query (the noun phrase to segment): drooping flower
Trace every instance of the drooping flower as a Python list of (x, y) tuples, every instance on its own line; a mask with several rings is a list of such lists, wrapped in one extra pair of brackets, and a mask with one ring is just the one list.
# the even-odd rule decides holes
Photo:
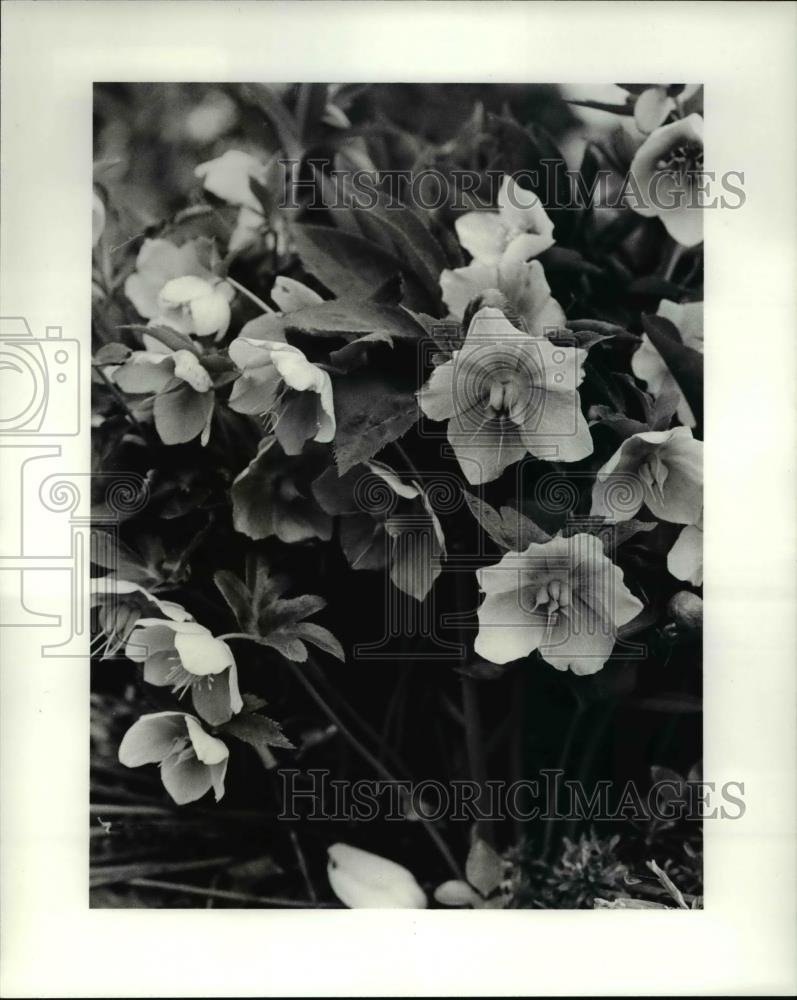
[(108, 575), (90, 579), (90, 607), (98, 609), (98, 633), (92, 644), (93, 651), (102, 643), (102, 658), (113, 656), (124, 644), (147, 604), (153, 604), (165, 617), (178, 621), (186, 621), (192, 617), (176, 602), (163, 600), (140, 584)]
[(533, 543), (523, 552), (507, 552), (496, 566), (479, 571), (478, 579), (485, 598), (478, 611), (479, 631), (475, 644), (476, 653), (489, 661), (500, 664), (524, 657), (536, 649), (543, 659), (559, 670), (569, 669), (580, 675), (595, 673), (601, 669), (612, 652), (620, 628), (642, 612), (643, 605), (626, 587), (621, 570), (604, 553), (600, 539), (595, 535), (580, 533), (567, 538), (559, 535), (544, 543)]
[(233, 386), (229, 402), (230, 408), (244, 414), (272, 414), (274, 432), (287, 455), (300, 454), (306, 441), (311, 439), (323, 443), (333, 440), (336, 429), (331, 380), (329, 374), (309, 361), (299, 349), (280, 342), (239, 337), (230, 345), (229, 354), (242, 373)]
[(169, 280), (157, 295), (160, 311), (156, 321), (184, 333), (192, 333), (200, 337), (215, 336), (220, 337), (227, 331), (231, 317), (230, 305), (235, 293), (229, 282), (215, 279), (211, 280), (191, 275), (187, 275)]
[(169, 445), (187, 442), (199, 435), (203, 446), (208, 442), (215, 400), (212, 378), (193, 349), (181, 348), (173, 350), (155, 338), (144, 334), (145, 350), (135, 351), (120, 365), (113, 370), (110, 376), (115, 383), (126, 392), (137, 394), (155, 394), (154, 415), (155, 426), (162, 441)]
[(545, 336), (553, 330), (565, 327), (566, 317), (558, 302), (553, 298), (542, 267), (538, 261), (522, 262), (510, 261), (495, 265), (473, 262), (466, 267), (442, 271), (440, 278), (440, 285), (445, 303), (453, 316), (461, 320), (464, 316), (469, 303), (490, 290), (497, 290), (506, 300), (508, 305), (521, 321), (526, 332), (534, 336)]
[(667, 558), (667, 569), (676, 578), (690, 583), (694, 586), (703, 586), (703, 521), (702, 512), (697, 524), (689, 524), (684, 527), (669, 552)]
[(477, 262), (490, 265), (513, 262), (523, 262), (535, 257), (554, 244), (553, 226), (539, 198), (531, 192), (520, 187), (512, 177), (504, 176), (498, 196), (498, 211), (475, 211), (466, 213), (456, 218), (455, 227), (460, 242)]
[(119, 760), (125, 767), (137, 767), (147, 764), (159, 764), (161, 776), (165, 789), (179, 806), (199, 799), (213, 787), (216, 802), (222, 799), (229, 752), (224, 742), (206, 732), (198, 719), (185, 713), (166, 711), (142, 716), (126, 733), (119, 748)]
[(197, 239), (188, 241), (179, 247), (167, 239), (144, 239), (136, 261), (136, 269), (125, 281), (125, 293), (141, 316), (150, 320), (159, 319), (162, 308), (158, 295), (165, 285), (173, 279), (189, 275), (210, 279), (212, 275), (209, 265), (209, 252), (207, 242)]
[[(649, 392), (654, 396), (675, 394), (679, 400), (677, 408), (678, 419), (684, 426), (694, 427), (696, 423), (692, 410), (665, 362), (650, 340), (647, 334), (643, 334), (642, 343), (632, 357), (631, 365), (634, 375), (646, 382)], [(660, 302), (657, 314), (671, 321), (679, 331), (683, 344), (703, 354), (703, 302), (678, 304), (665, 299)]]
[(144, 664), (144, 680), (156, 686), (170, 686), (179, 696), (190, 690), (195, 709), (202, 718), (213, 725), (220, 725), (242, 710), (243, 704), (238, 686), (236, 664), (227, 642), (215, 638), (209, 630), (193, 621), (178, 621), (170, 619), (141, 618), (129, 637), (125, 653), (132, 661)]
[(628, 189), (628, 204), (643, 217), (659, 217), (672, 238), (682, 246), (693, 247), (703, 240), (702, 204), (705, 193), (701, 190), (703, 165), (703, 118), (697, 114), (691, 114), (684, 118), (658, 128), (645, 140), (633, 158), (629, 172), (633, 186)]
[(637, 433), (626, 439), (612, 457), (598, 472), (593, 489), (591, 514), (620, 521), (633, 517), (644, 504), (656, 518), (675, 523), (694, 524), (700, 519), (703, 503), (703, 443), (693, 438), (691, 429), (684, 427), (677, 427), (670, 430)]
[(580, 460), (592, 453), (593, 446), (586, 421), (582, 415), (577, 388), (583, 378), (584, 349), (554, 346), (549, 340), (516, 330), (498, 309), (482, 308), (473, 318), (464, 343), (451, 359), (436, 368), (418, 395), (420, 407), (431, 420), (448, 421), (447, 437), (470, 484), (486, 483), (499, 477), (506, 468), (531, 453), (535, 457), (567, 462)]
[(340, 843), (328, 847), (329, 861), (327, 871), (330, 884), (336, 896), (349, 908), (426, 908), (428, 902), (425, 894), (411, 873), (405, 868), (397, 863), (361, 849)]
[(250, 180), (254, 179), (262, 185), (266, 185), (267, 169), (265, 164), (255, 156), (242, 150), (230, 149), (218, 157), (200, 164), (196, 167), (194, 173), (203, 183), (204, 189), (231, 205), (246, 206), (262, 213), (260, 203), (251, 190)]

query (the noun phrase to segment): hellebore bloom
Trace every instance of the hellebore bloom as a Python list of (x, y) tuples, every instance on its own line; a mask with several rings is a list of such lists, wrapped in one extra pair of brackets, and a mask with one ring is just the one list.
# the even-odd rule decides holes
[(700, 518), (703, 505), (703, 443), (693, 438), (691, 429), (677, 426), (671, 430), (644, 432), (629, 437), (599, 471), (593, 488), (591, 514), (620, 521), (630, 519), (645, 504), (656, 518), (674, 523), (695, 524)]
[(207, 256), (207, 246), (202, 240), (191, 240), (178, 247), (168, 240), (159, 238), (145, 240), (139, 252), (136, 263), (136, 269), (125, 281), (125, 293), (141, 316), (147, 319), (154, 320), (160, 317), (162, 309), (158, 296), (162, 288), (173, 279), (188, 275), (209, 279), (213, 275), (203, 258)]
[(230, 303), (234, 297), (234, 290), (227, 282), (215, 279), (211, 280), (193, 275), (187, 275), (169, 280), (158, 293), (160, 312), (156, 320), (184, 333), (192, 333), (200, 337), (215, 335), (220, 338), (227, 330), (231, 317)]
[(640, 132), (648, 134), (664, 124), (669, 115), (679, 107), (684, 114), (684, 110), (696, 97), (701, 85), (650, 85), (638, 95), (634, 103), (634, 115), (635, 123)]
[(195, 169), (195, 176), (202, 180), (205, 189), (220, 199), (232, 205), (246, 206), (262, 214), (260, 203), (252, 191), (249, 179), (254, 179), (265, 187), (267, 179), (267, 166), (251, 154), (240, 150), (230, 149), (219, 157), (198, 165)]
[(310, 362), (299, 349), (280, 342), (239, 337), (230, 345), (229, 354), (242, 373), (233, 386), (229, 401), (230, 408), (240, 413), (251, 414), (273, 414), (275, 434), (287, 455), (298, 455), (309, 438), (324, 444), (333, 440), (336, 428), (331, 381), (328, 373)]
[(427, 898), (412, 874), (401, 865), (372, 853), (341, 843), (337, 843), (328, 848), (329, 861), (327, 871), (330, 884), (336, 896), (349, 908), (427, 908)]
[[(677, 410), (678, 419), (684, 426), (694, 427), (696, 423), (692, 410), (663, 359), (650, 340), (647, 334), (643, 334), (641, 344), (632, 357), (631, 364), (633, 374), (646, 382), (648, 390), (655, 396), (676, 394), (679, 400)], [(685, 345), (703, 354), (703, 302), (679, 304), (665, 299), (660, 302), (657, 314), (671, 321), (677, 328)]]
[(220, 725), (242, 710), (243, 704), (238, 687), (236, 664), (229, 646), (222, 640), (214, 638), (208, 629), (192, 621), (180, 621), (152, 618), (141, 618), (127, 640), (126, 656), (134, 662), (144, 663), (144, 680), (156, 686), (169, 686), (181, 696), (190, 689), (195, 710), (211, 725)]
[(554, 244), (553, 226), (539, 198), (531, 192), (520, 187), (511, 176), (505, 176), (498, 195), (498, 211), (472, 211), (459, 216), (454, 224), (460, 243), (478, 263), (493, 265), (511, 262), (523, 262), (535, 257)]
[(223, 797), (225, 789), (224, 784), (229, 752), (225, 744), (205, 731), (198, 719), (185, 713), (167, 711), (142, 716), (126, 733), (119, 748), (119, 760), (123, 765), (131, 768), (154, 763), (160, 764), (161, 779), (167, 792), (179, 806), (197, 800), (212, 788), (217, 802)]
[(186, 349), (171, 350), (155, 338), (144, 334), (146, 350), (136, 351), (112, 372), (111, 378), (124, 392), (156, 394), (153, 411), (156, 429), (163, 442), (168, 445), (184, 443), (200, 435), (202, 446), (208, 442), (215, 400), (212, 379), (193, 351)]
[(94, 650), (104, 641), (101, 657), (113, 656), (125, 642), (139, 618), (146, 603), (154, 604), (163, 615), (175, 621), (188, 621), (191, 617), (178, 603), (162, 600), (139, 584), (109, 576), (90, 578), (90, 608), (98, 608), (98, 619), (99, 631), (92, 644)]
[(474, 316), (463, 345), (450, 360), (435, 368), (425, 386), (417, 393), (421, 409), (431, 420), (448, 421), (447, 435), (469, 484), (479, 484), (497, 479), (508, 466), (523, 459), (526, 454), (565, 462), (576, 461), (592, 454), (593, 446), (586, 421), (582, 415), (577, 387), (582, 380), (586, 350), (555, 346), (544, 337), (535, 337), (515, 329), (498, 309), (483, 308)]
[(558, 302), (553, 298), (541, 264), (537, 260), (526, 263), (511, 261), (496, 266), (475, 262), (463, 268), (443, 271), (439, 279), (444, 300), (452, 315), (461, 320), (470, 302), (490, 290), (497, 290), (517, 316), (526, 332), (534, 336), (546, 336), (550, 330), (565, 327), (566, 317)]
[(676, 578), (690, 583), (694, 586), (703, 586), (703, 530), (702, 512), (699, 521), (695, 524), (687, 525), (683, 528), (668, 554), (667, 559), (667, 569)]
[(630, 206), (643, 217), (659, 217), (671, 237), (682, 246), (693, 247), (703, 240), (702, 202), (704, 193), (701, 189), (703, 166), (703, 120), (700, 115), (692, 114), (684, 118), (656, 129), (642, 144), (632, 160), (629, 171), (633, 184), (627, 194)]
[(567, 538), (557, 536), (544, 543), (533, 543), (523, 552), (507, 552), (497, 565), (478, 571), (479, 585), (486, 596), (478, 611), (479, 631), (475, 644), (475, 653), (489, 661), (501, 664), (524, 657), (537, 650), (543, 659), (559, 670), (571, 669), (578, 676), (600, 671), (611, 654), (620, 627), (628, 623), (642, 611), (643, 605), (625, 586), (621, 569), (605, 555), (598, 536), (582, 533)]

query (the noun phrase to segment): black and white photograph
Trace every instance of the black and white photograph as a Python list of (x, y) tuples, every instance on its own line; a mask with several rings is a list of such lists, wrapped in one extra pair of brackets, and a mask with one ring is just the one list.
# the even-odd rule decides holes
[[(703, 89), (700, 84), (565, 85), (244, 83), (224, 87), (190, 84), (98, 84), (94, 93), (94, 210), (92, 288), (92, 448), (96, 511), (119, 520), (92, 533), (92, 906), (583, 908), (696, 908), (702, 906), (703, 326)], [(738, 786), (715, 789), (718, 807), (735, 815), (745, 808)], [(723, 177), (721, 197), (739, 202), (738, 178)]]
[(0, 368), (0, 992), (3, 996), (790, 995), (797, 988), (795, 806), (795, 347), (795, 3), (280, 2), (13, 0), (3, 5)]

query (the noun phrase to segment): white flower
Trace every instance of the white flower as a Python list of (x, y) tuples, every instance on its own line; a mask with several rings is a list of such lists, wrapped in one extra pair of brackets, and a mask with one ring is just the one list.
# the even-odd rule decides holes
[(266, 166), (252, 154), (240, 150), (230, 149), (219, 157), (198, 165), (195, 169), (195, 175), (202, 180), (205, 189), (228, 204), (248, 207), (262, 214), (261, 204), (251, 190), (250, 179), (254, 179), (262, 185), (266, 185)]
[(191, 274), (169, 280), (160, 291), (158, 298), (160, 313), (158, 320), (181, 332), (193, 333), (201, 337), (214, 335), (221, 336), (227, 331), (231, 317), (230, 304), (234, 296), (234, 289), (225, 281), (211, 281)]
[(676, 578), (690, 583), (694, 586), (703, 586), (703, 530), (702, 513), (698, 523), (684, 527), (669, 552), (667, 558), (667, 569)]
[(656, 518), (675, 523), (694, 524), (700, 519), (703, 505), (703, 443), (693, 438), (691, 430), (685, 427), (677, 427), (670, 430), (638, 433), (628, 438), (598, 472), (593, 489), (591, 514), (620, 521), (633, 517), (644, 504)]
[(405, 868), (397, 863), (366, 851), (338, 842), (328, 849), (329, 862), (327, 870), (330, 884), (337, 897), (349, 908), (427, 908), (427, 898), (412, 874)]
[[(632, 357), (631, 365), (634, 375), (646, 382), (649, 392), (655, 397), (674, 394), (678, 399), (677, 413), (679, 421), (686, 427), (693, 427), (697, 424), (692, 410), (665, 362), (650, 340), (647, 334), (643, 334), (642, 343)], [(677, 328), (685, 345), (703, 354), (703, 302), (679, 304), (663, 298), (656, 314), (671, 321)]]
[(207, 279), (212, 278), (212, 273), (199, 257), (203, 246), (199, 240), (191, 240), (178, 247), (167, 239), (145, 239), (138, 254), (135, 271), (125, 280), (125, 293), (141, 316), (147, 319), (156, 319), (162, 310), (157, 297), (164, 285), (172, 279), (187, 275), (193, 275)]
[(479, 583), (485, 598), (478, 611), (479, 631), (475, 644), (475, 653), (491, 662), (501, 664), (525, 657), (535, 650), (556, 669), (572, 671), (580, 675), (598, 672), (611, 654), (619, 629), (638, 615), (644, 606), (624, 585), (622, 572), (604, 553), (601, 541), (594, 535), (582, 533), (566, 538), (558, 536), (543, 544), (532, 543), (524, 552), (507, 552), (497, 565), (478, 572)]
[(455, 228), (460, 242), (476, 261), (484, 264), (497, 265), (503, 262), (523, 262), (535, 257), (554, 244), (553, 226), (539, 198), (531, 192), (520, 187), (511, 176), (505, 176), (498, 195), (498, 210), (469, 212), (458, 217), (455, 222)]

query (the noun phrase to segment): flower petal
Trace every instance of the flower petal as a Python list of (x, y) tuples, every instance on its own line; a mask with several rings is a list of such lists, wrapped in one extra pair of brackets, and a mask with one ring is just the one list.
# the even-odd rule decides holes
[(566, 319), (564, 312), (559, 304), (552, 296), (542, 265), (537, 260), (526, 263), (502, 261), (499, 271), (499, 288), (518, 312), (524, 323), (524, 331), (535, 337), (545, 337), (552, 332), (565, 327)]
[(687, 581), (695, 586), (702, 586), (703, 580), (703, 532), (695, 525), (687, 525), (682, 530), (667, 556), (667, 566), (670, 573), (679, 580)]
[(508, 592), (487, 595), (478, 610), (479, 631), (474, 644), (474, 650), (477, 655), (493, 663), (502, 664), (525, 657), (538, 648), (546, 634), (546, 618), (521, 605), (520, 591), (513, 590)]
[(457, 318), (462, 319), (469, 302), (488, 289), (498, 288), (498, 271), (496, 266), (473, 260), (468, 266), (451, 270), (443, 270), (440, 276), (440, 285), (444, 301), (450, 312)]
[(340, 900), (349, 908), (426, 908), (427, 898), (412, 874), (404, 867), (390, 860), (352, 846), (338, 843), (328, 848), (329, 862), (327, 871), (331, 887)]
[(119, 747), (118, 756), (121, 763), (128, 767), (136, 767), (146, 764), (160, 762), (170, 751), (175, 740), (186, 733), (186, 717), (184, 713), (167, 711), (145, 715), (138, 719), (125, 734)]
[(167, 757), (161, 764), (160, 774), (164, 787), (176, 804), (181, 805), (198, 800), (212, 787), (211, 770), (193, 756), (182, 759), (173, 755)]
[(277, 276), (271, 291), (271, 297), (283, 314), (288, 314), (299, 309), (316, 305), (323, 301), (320, 295), (301, 282), (286, 276)]
[(642, 92), (637, 99), (634, 108), (634, 118), (638, 129), (645, 134), (649, 134), (662, 125), (670, 113), (675, 107), (675, 101), (669, 96), (665, 87), (659, 86), (653, 86)]
[(174, 644), (183, 666), (190, 673), (201, 676), (220, 673), (234, 662), (230, 648), (221, 640), (215, 639), (208, 630), (198, 626), (201, 632), (177, 632), (174, 637)]
[(454, 415), (455, 407), (454, 377), (456, 372), (456, 364), (454, 360), (449, 360), (433, 370), (427, 382), (417, 394), (419, 405), (424, 414), (431, 420), (440, 421), (446, 420)]
[(186, 714), (185, 721), (190, 739), (198, 759), (203, 763), (209, 765), (218, 764), (228, 759), (229, 753), (227, 746), (223, 741), (206, 733), (199, 721), (192, 716)]
[(547, 662), (559, 670), (571, 669), (576, 675), (586, 675), (598, 672), (610, 656), (616, 640), (612, 622), (599, 619), (587, 605), (576, 600), (566, 612), (558, 612), (558, 622), (551, 634), (551, 641), (540, 644), (539, 653)]
[(174, 364), (174, 376), (186, 382), (196, 391), (201, 393), (206, 392), (212, 387), (212, 380), (206, 369), (202, 366), (197, 357), (192, 351), (180, 349), (173, 354)]
[(507, 243), (507, 230), (498, 213), (491, 211), (466, 212), (455, 220), (455, 227), (459, 241), (477, 262), (484, 264), (498, 265)]

